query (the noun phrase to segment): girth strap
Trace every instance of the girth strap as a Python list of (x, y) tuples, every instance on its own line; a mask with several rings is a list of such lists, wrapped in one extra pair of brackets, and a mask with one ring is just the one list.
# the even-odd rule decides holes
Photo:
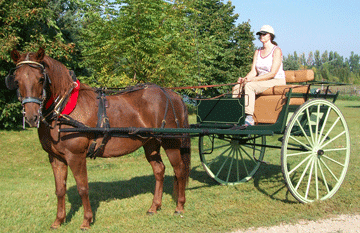
[(98, 116), (97, 124), (96, 128), (105, 128), (105, 130), (103, 134), (103, 138), (101, 143), (97, 149), (96, 148), (97, 144), (96, 140), (102, 135), (96, 134), (95, 137), (90, 145), (86, 156), (94, 159), (97, 157), (102, 155), (104, 151), (106, 143), (107, 143), (110, 138), (109, 131), (110, 126), (109, 119), (106, 113), (107, 104), (107, 100), (103, 90), (99, 88), (98, 92), (99, 92), (98, 98), (99, 102), (98, 107), (98, 112), (97, 116)]

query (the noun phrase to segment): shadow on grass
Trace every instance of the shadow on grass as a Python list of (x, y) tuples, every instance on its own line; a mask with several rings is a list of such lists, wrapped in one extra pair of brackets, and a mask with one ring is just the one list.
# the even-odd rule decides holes
[[(262, 164), (257, 172), (253, 177), (254, 187), (262, 193), (268, 196), (272, 199), (280, 201), (286, 203), (299, 203), (294, 201), (290, 192), (287, 188), (282, 173), (281, 166), (277, 165), (269, 164)], [(192, 169), (190, 177), (195, 180), (205, 185), (201, 186), (189, 188), (192, 189), (197, 189), (205, 187), (209, 187), (219, 185), (217, 182), (207, 175), (207, 174), (202, 168), (202, 166), (197, 166)]]
[(299, 203), (292, 200), (292, 195), (286, 186), (280, 165), (266, 164), (262, 164), (257, 172), (253, 178), (254, 182), (254, 186), (262, 193), (268, 196), (272, 199), (280, 201), (286, 203)]
[[(96, 220), (96, 213), (99, 207), (101, 202), (105, 202), (110, 201), (116, 199), (124, 199), (142, 194), (153, 193), (155, 188), (155, 179), (153, 175), (147, 176), (135, 177), (129, 180), (125, 180), (110, 182), (89, 182), (89, 189), (90, 202), (93, 213), (93, 224)], [(77, 186), (75, 185), (68, 189), (67, 194), (69, 201), (71, 204), (71, 208), (66, 217), (66, 222), (70, 222), (74, 216), (79, 210), (82, 206), (82, 202), (77, 190)], [(166, 176), (164, 182), (164, 193), (172, 195), (173, 193), (173, 176)], [(148, 205), (149, 208), (152, 203), (144, 203), (144, 205)], [(174, 203), (174, 209), (176, 207)]]
[(348, 108), (360, 108), (360, 104), (359, 106), (345, 106)]

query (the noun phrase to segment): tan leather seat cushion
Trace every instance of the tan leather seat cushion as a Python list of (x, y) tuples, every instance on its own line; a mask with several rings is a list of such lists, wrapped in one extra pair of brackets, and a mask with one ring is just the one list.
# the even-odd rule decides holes
[[(254, 119), (256, 123), (267, 123), (272, 124), (276, 122), (284, 104), (286, 103), (286, 98), (285, 94), (292, 88), (292, 93), (306, 93), (310, 90), (308, 85), (283, 85), (281, 86), (276, 86), (268, 89), (256, 96), (255, 104)], [(299, 70), (295, 71), (285, 71), (286, 81), (288, 83), (301, 82), (305, 82), (310, 81), (314, 79), (314, 72), (311, 70)], [(305, 98), (291, 98), (290, 105), (300, 105), (305, 102)]]
[(313, 70), (309, 69), (311, 70), (295, 70), (297, 71), (291, 70), (285, 71), (286, 82), (288, 83), (301, 82), (305, 82), (312, 81), (314, 78), (314, 74)]

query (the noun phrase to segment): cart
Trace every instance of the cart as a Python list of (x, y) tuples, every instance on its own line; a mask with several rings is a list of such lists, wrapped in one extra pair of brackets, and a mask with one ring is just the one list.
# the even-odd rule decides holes
[[(188, 128), (110, 128), (105, 131), (113, 136), (123, 137), (128, 136), (130, 132), (141, 136), (162, 137), (180, 137), (184, 134), (199, 138), (198, 145), (201, 162), (208, 175), (222, 185), (233, 185), (242, 183), (251, 179), (258, 170), (263, 161), (265, 153), (267, 148), (278, 148), (281, 152), (281, 166), (286, 185), (291, 193), (299, 202), (306, 203), (331, 198), (338, 190), (344, 179), (348, 168), (350, 157), (350, 139), (349, 130), (343, 115), (335, 103), (339, 93), (330, 93), (329, 86), (334, 85), (343, 85), (338, 83), (313, 83), (314, 75), (313, 70), (305, 70), (301, 71), (286, 71), (287, 83), (292, 83), (292, 85), (271, 88), (256, 98), (254, 118), (257, 124), (246, 128), (239, 127), (244, 123), (244, 107), (247, 96), (243, 95), (239, 98), (233, 98), (229, 95), (213, 99), (199, 99), (196, 104), (197, 112), (197, 122)], [(59, 130), (63, 132), (86, 132), (103, 133), (104, 129), (100, 128), (72, 128)], [(267, 136), (278, 135), (281, 146), (267, 144)], [(324, 91), (311, 91), (314, 84), (327, 86)]]

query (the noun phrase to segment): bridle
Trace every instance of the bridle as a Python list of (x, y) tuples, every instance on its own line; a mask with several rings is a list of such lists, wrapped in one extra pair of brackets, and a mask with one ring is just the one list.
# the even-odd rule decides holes
[(46, 99), (46, 91), (45, 89), (48, 84), (51, 84), (51, 80), (50, 80), (48, 75), (47, 74), (44, 66), (40, 63), (33, 61), (29, 61), (28, 60), (17, 63), (15, 68), (13, 69), (15, 74), (17, 69), (18, 69), (24, 65), (28, 65), (33, 68), (40, 69), (44, 79), (43, 88), (42, 93), (40, 98), (38, 97), (30, 96), (22, 97), (17, 86), (16, 85), (14, 79), (15, 75), (10, 75), (6, 77), (6, 81), (8, 89), (17, 89), (17, 93), (19, 101), (20, 101), (23, 108), (23, 128), (25, 128), (25, 104), (30, 103), (35, 103), (39, 105), (38, 116), (37, 120), (36, 121), (37, 128), (39, 128), (40, 122), (42, 118), (42, 111), (44, 103)]

